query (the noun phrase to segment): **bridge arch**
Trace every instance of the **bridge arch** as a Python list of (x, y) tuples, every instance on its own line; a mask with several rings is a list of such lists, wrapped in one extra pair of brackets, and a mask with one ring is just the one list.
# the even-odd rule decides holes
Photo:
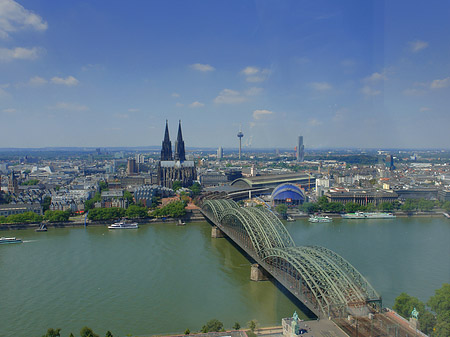
[(356, 315), (366, 315), (371, 311), (381, 311), (381, 298), (370, 284), (351, 264), (338, 254), (326, 248), (317, 246), (302, 246), (296, 247), (292, 238), (281, 221), (272, 213), (264, 209), (256, 207), (243, 208), (230, 200), (209, 200), (203, 204), (202, 210), (213, 222), (280, 282), (318, 316), (344, 317), (348, 313)]
[(303, 296), (309, 299), (311, 304), (325, 316), (340, 316), (349, 311), (361, 313), (361, 310), (368, 310), (367, 305), (373, 302), (381, 301), (380, 297), (372, 287), (353, 266), (337, 254), (323, 247), (313, 246), (302, 246), (283, 249), (274, 249), (267, 251), (264, 260), (268, 265), (269, 271), (289, 281), (297, 292), (301, 292)]

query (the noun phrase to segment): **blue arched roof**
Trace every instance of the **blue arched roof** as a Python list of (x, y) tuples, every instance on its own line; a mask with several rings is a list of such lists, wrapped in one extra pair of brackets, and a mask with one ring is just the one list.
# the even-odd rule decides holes
[(272, 200), (283, 200), (287, 199), (303, 201), (305, 200), (305, 197), (303, 191), (298, 187), (292, 184), (281, 184), (274, 189), (271, 196), (272, 196)]

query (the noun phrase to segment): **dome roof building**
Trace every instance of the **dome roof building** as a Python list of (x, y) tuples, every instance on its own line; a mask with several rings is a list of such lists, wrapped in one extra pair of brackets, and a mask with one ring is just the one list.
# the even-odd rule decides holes
[(303, 191), (299, 187), (295, 185), (286, 183), (287, 184), (282, 184), (277, 186), (273, 191), (271, 195), (273, 205), (283, 204), (290, 205), (294, 206), (302, 204), (305, 200), (305, 196)]

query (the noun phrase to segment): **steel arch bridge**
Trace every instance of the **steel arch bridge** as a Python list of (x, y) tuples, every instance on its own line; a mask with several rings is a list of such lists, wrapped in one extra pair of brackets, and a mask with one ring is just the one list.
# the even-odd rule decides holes
[(231, 200), (206, 200), (202, 206), (202, 213), (214, 224), (218, 227), (268, 272), (282, 284), (296, 297), (304, 303), (311, 311), (319, 317), (343, 317), (348, 314), (361, 315), (373, 311), (381, 311), (381, 298), (375, 290), (363, 276), (347, 261), (336, 253), (326, 248), (317, 246), (304, 246), (296, 247), (292, 238), (281, 221), (272, 213), (262, 208), (256, 207), (243, 208)]

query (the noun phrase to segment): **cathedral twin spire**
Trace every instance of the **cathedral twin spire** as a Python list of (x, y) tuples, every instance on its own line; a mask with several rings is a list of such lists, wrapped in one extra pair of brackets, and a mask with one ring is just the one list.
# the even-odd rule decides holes
[(169, 135), (168, 125), (168, 121), (166, 119), (166, 123), (164, 139), (162, 143), (161, 157), (161, 161), (170, 161), (174, 160), (179, 161), (186, 161), (185, 154), (185, 148), (181, 128), (181, 119), (179, 122), (179, 126), (178, 130), (177, 139), (175, 143), (175, 152), (173, 157), (172, 154), (172, 147)]

